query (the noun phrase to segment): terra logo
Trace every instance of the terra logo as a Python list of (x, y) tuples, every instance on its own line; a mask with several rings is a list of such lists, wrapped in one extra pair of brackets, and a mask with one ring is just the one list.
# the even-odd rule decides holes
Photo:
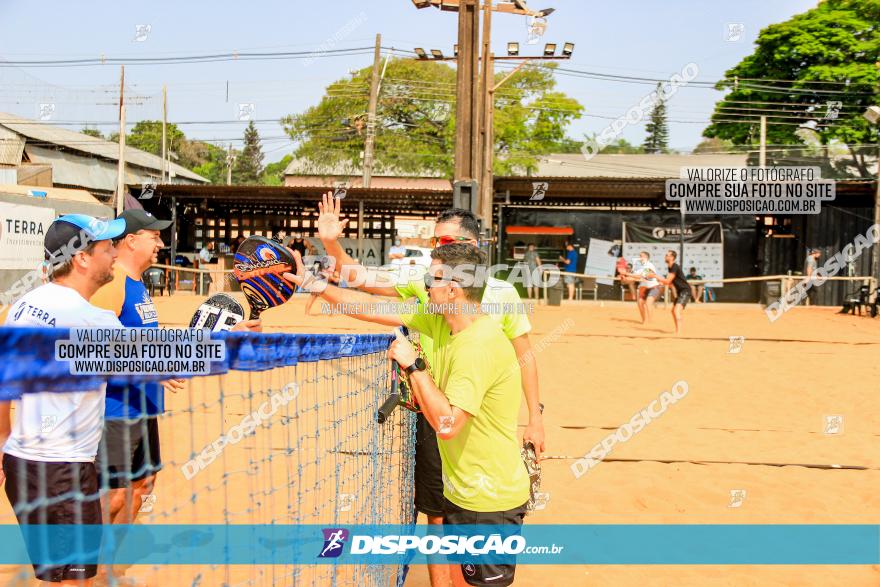
[(324, 537), (324, 542), (322, 550), (319, 554), (317, 558), (334, 558), (338, 557), (342, 554), (344, 545), (349, 536), (349, 530), (340, 528), (326, 528), (322, 530)]

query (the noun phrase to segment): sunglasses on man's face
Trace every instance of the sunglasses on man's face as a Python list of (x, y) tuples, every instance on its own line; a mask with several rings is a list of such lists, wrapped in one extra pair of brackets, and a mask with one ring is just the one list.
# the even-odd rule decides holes
[(468, 242), (476, 244), (476, 240), (469, 237), (459, 236), (445, 235), (438, 237), (432, 237), (430, 241), (432, 248), (436, 248), (439, 246), (445, 246), (450, 244)]
[(454, 278), (450, 278), (436, 277), (429, 273), (424, 273), (424, 282), (427, 289), (440, 286), (450, 282), (460, 282), (460, 280)]

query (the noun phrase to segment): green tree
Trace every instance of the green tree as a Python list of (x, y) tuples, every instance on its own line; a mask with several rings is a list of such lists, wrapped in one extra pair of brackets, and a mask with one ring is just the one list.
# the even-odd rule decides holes
[[(856, 150), (852, 145), (878, 142), (878, 130), (861, 116), (868, 106), (880, 102), (880, 69), (875, 65), (880, 49), (880, 0), (825, 0), (816, 7), (785, 22), (771, 25), (760, 31), (754, 53), (727, 72), (715, 88), (729, 92), (716, 106), (711, 125), (704, 130), (704, 136), (727, 139), (738, 145), (753, 145), (758, 142), (760, 115), (768, 116), (767, 143), (775, 145), (808, 145), (816, 138), (821, 145), (844, 145), (860, 175), (865, 177), (871, 172), (866, 158), (872, 156), (875, 148)], [(825, 167), (835, 166), (828, 158), (828, 149), (819, 149), (814, 152), (825, 159)], [(777, 150), (768, 153), (768, 164), (780, 163)], [(813, 131), (804, 134), (798, 124), (808, 123)], [(810, 141), (803, 140), (805, 134), (809, 135)]]
[(286, 155), (279, 161), (266, 165), (263, 171), (262, 178), (262, 182), (264, 185), (275, 186), (280, 186), (284, 184), (284, 172), (292, 160), (293, 159), (292, 155)]
[(232, 175), (233, 183), (237, 185), (249, 185), (261, 183), (261, 177), (263, 170), (262, 164), (263, 156), (258, 132), (253, 121), (250, 121), (245, 130), (242, 150), (235, 159)]
[(643, 147), (632, 144), (623, 138), (619, 138), (617, 141), (606, 146), (601, 149), (600, 153), (605, 154), (638, 154), (645, 153), (645, 149)]
[[(396, 59), (389, 62), (383, 79), (378, 103), (374, 171), (416, 174), (436, 174), (452, 177), (455, 135), (455, 70), (443, 63)], [(525, 67), (512, 76), (495, 94), (495, 172), (504, 175), (514, 170), (535, 171), (539, 154), (576, 150), (577, 143), (564, 136), (569, 123), (580, 116), (583, 108), (577, 101), (554, 89), (553, 67)], [(365, 141), (371, 68), (364, 68), (329, 85), (322, 100), (302, 114), (289, 116), (281, 120), (285, 130), (297, 144), (295, 156), (306, 160), (317, 172), (329, 171), (342, 166), (353, 172), (360, 172)], [(508, 73), (496, 74), (495, 83), (500, 82)]]
[(646, 125), (647, 136), (643, 145), (644, 152), (652, 154), (664, 153), (668, 152), (668, 127), (666, 110), (665, 97), (662, 84), (658, 82), (657, 87), (657, 99), (650, 113), (650, 120)]
[[(213, 184), (222, 185), (226, 183), (227, 175), (227, 161), (228, 151), (218, 146), (201, 141), (186, 141), (182, 149), (186, 158), (201, 162), (192, 168), (194, 172), (209, 180)], [(233, 149), (232, 156), (237, 156), (238, 152)]]
[(735, 150), (733, 142), (729, 140), (716, 138), (708, 138), (701, 141), (693, 150), (693, 154), (710, 153), (723, 153)]
[(99, 130), (94, 128), (83, 128), (80, 132), (83, 134), (96, 138), (105, 139), (105, 138)]

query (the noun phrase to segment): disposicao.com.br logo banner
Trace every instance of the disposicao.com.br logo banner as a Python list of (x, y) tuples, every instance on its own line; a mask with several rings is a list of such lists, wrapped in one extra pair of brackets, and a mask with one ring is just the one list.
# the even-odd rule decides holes
[[(545, 564), (583, 565), (588, 564), (836, 564), (880, 565), (880, 524), (730, 525), (541, 525), (528, 523), (523, 526), (451, 526), (435, 528), (422, 525), (359, 525), (335, 527), (316, 525), (116, 525), (107, 526), (43, 525), (0, 525), (0, 564), (64, 564), (65, 559), (90, 564), (103, 564), (110, 559), (117, 564), (141, 564), (302, 565), (425, 564), (440, 557), (455, 563), (540, 565)], [(70, 545), (66, 548), (46, 548), (47, 544)]]

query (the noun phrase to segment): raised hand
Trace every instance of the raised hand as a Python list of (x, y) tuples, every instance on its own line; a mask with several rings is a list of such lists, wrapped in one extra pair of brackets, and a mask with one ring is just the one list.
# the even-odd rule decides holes
[(348, 222), (348, 219), (340, 220), (341, 200), (333, 197), (332, 192), (328, 192), (322, 195), (322, 201), (318, 203), (319, 215), (317, 223), (319, 236), (323, 242), (335, 241), (342, 236), (344, 229)]

